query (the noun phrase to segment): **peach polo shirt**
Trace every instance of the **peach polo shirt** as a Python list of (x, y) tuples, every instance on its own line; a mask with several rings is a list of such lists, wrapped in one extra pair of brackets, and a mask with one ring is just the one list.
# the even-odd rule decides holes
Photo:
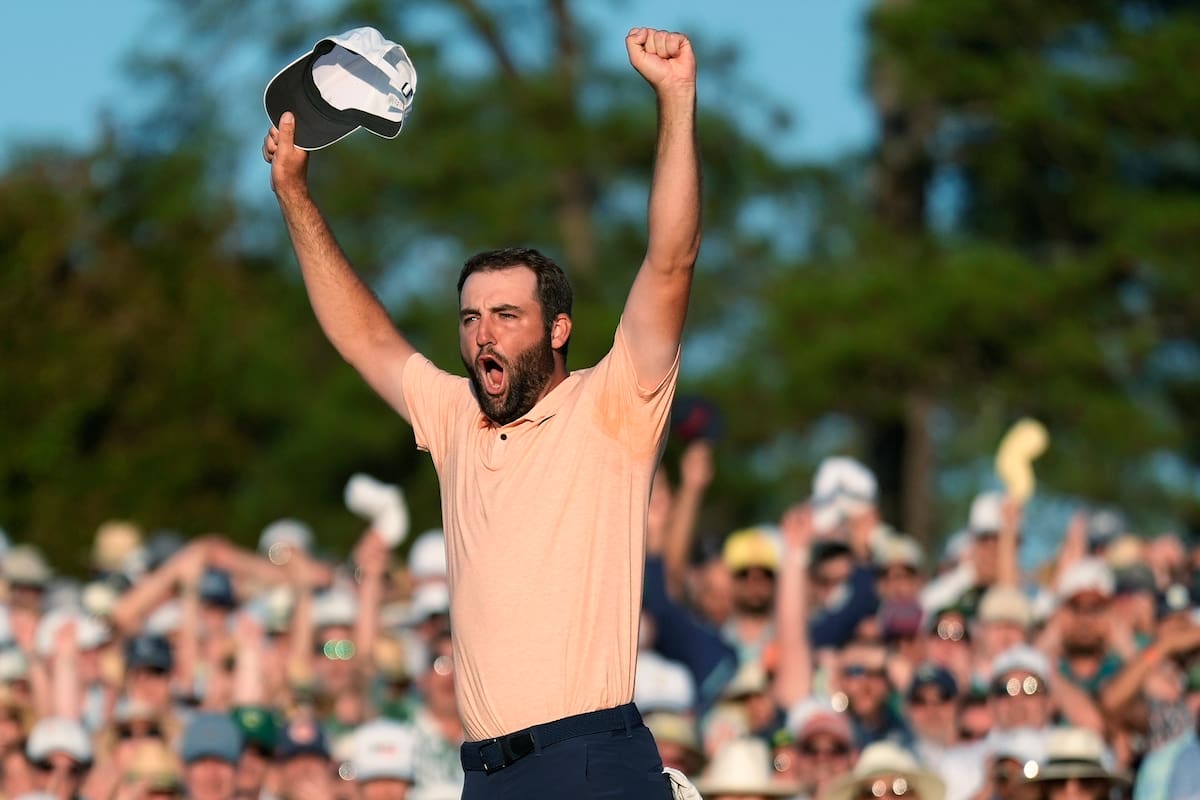
[(446, 373), (418, 354), (409, 358), (403, 373), (404, 392), (418, 448), (429, 451), (439, 478), (448, 563), (457, 697), (467, 739), (478, 741), (575, 714), (616, 706), (632, 700), (642, 594), (647, 506), (653, 476), (664, 442), (679, 366), (678, 354), (667, 377), (650, 390), (639, 387), (623, 332), (619, 325), (612, 349), (595, 367), (573, 371), (521, 419), (499, 427), (483, 416), (467, 379)]

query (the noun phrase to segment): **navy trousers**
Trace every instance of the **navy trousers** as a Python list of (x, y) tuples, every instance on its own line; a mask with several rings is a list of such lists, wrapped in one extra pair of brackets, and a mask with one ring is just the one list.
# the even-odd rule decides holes
[[(605, 798), (631, 800), (671, 800), (672, 792), (651, 732), (639, 721), (622, 729), (578, 736), (544, 747), (538, 746), (534, 751), (499, 770), (488, 772), (464, 757), (465, 781), (462, 800), (552, 800), (556, 798), (587, 800)], [(462, 746), (464, 753), (479, 744), (467, 742)]]

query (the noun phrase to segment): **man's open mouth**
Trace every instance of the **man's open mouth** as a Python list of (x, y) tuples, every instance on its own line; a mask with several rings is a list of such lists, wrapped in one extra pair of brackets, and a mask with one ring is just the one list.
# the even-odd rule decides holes
[(484, 354), (477, 359), (478, 372), (482, 386), (487, 393), (494, 396), (501, 394), (504, 388), (504, 364), (495, 356)]

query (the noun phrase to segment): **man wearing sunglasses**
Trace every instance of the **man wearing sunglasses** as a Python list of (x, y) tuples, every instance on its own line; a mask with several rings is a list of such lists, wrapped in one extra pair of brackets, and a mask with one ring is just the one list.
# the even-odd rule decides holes
[(886, 669), (888, 655), (886, 647), (877, 641), (857, 640), (848, 644), (841, 653), (836, 678), (835, 707), (843, 704), (850, 717), (855, 735), (856, 746), (860, 750), (875, 742), (889, 740), (910, 750), (913, 743), (912, 732), (905, 721), (891, 704), (893, 687)]
[(819, 699), (814, 697), (801, 702), (789, 713), (787, 730), (783, 731), (791, 741), (778, 741), (774, 754), (773, 765), (776, 772), (802, 786), (802, 797), (818, 797), (833, 780), (849, 772), (858, 756), (851, 724), (846, 714), (835, 710), (827, 698)]
[(52, 795), (60, 800), (73, 800), (80, 797), (80, 789), (92, 763), (93, 753), (87, 732), (78, 720), (64, 717), (48, 717), (40, 720), (34, 725), (26, 744), (26, 756), (32, 768), (31, 774), (34, 791)]
[(946, 751), (959, 743), (959, 692), (957, 682), (949, 671), (937, 664), (927, 663), (918, 667), (906, 695), (906, 706), (916, 742), (913, 750), (923, 763), (935, 764)]

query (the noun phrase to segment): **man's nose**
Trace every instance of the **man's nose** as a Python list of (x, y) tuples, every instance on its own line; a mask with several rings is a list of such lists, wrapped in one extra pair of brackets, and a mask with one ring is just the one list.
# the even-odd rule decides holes
[(490, 344), (494, 344), (494, 338), (491, 330), (491, 326), (486, 317), (481, 317), (478, 324), (476, 325), (475, 338), (476, 344), (481, 347)]

